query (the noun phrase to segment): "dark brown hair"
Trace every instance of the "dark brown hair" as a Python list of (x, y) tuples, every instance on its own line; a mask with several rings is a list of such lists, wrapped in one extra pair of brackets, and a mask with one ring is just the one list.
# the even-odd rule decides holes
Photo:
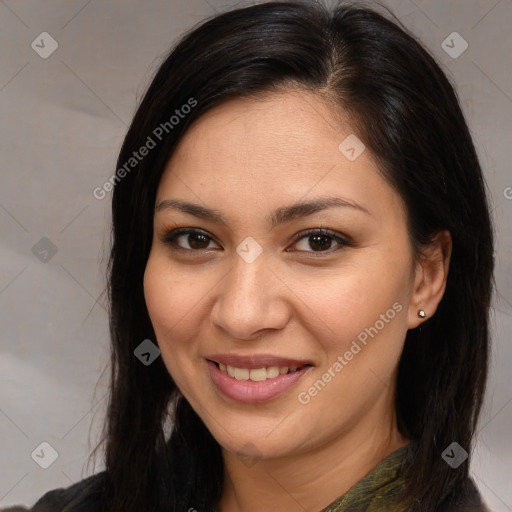
[[(322, 95), (335, 109), (349, 115), (353, 129), (378, 161), (382, 174), (401, 196), (407, 207), (410, 237), (417, 252), (440, 230), (448, 229), (453, 239), (453, 250), (445, 294), (434, 316), (417, 329), (408, 331), (399, 367), (396, 404), (400, 430), (414, 441), (415, 450), (406, 475), (406, 496), (411, 511), (443, 512), (468, 492), (468, 461), (454, 471), (441, 457), (443, 450), (455, 440), (471, 455), (472, 441), (484, 394), (488, 354), (488, 316), (492, 289), (493, 233), (480, 164), (453, 86), (428, 52), (397, 22), (360, 3), (342, 3), (330, 9), (318, 2), (267, 2), (217, 15), (187, 33), (165, 58), (140, 104), (121, 148), (117, 169), (121, 168), (161, 125), (193, 97), (198, 104), (174, 125), (148, 154), (114, 186), (113, 198), (113, 234), (109, 273), (110, 323), (112, 343), (111, 391), (105, 433), (105, 512), (187, 511), (191, 508), (213, 512), (222, 493), (223, 464), (219, 445), (186, 400), (176, 395), (176, 387), (161, 358), (146, 367), (134, 355), (135, 348), (145, 339), (156, 340), (144, 301), (143, 276), (151, 246), (156, 191), (165, 166), (189, 125), (214, 106), (239, 96), (252, 97), (297, 86)], [(169, 410), (174, 423), (170, 437), (165, 430)]]

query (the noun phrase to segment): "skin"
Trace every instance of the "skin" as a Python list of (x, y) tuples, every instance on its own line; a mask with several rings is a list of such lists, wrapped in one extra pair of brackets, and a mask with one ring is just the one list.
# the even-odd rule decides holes
[[(169, 161), (158, 188), (156, 205), (167, 199), (179, 199), (215, 209), (227, 219), (230, 227), (169, 208), (155, 211), (153, 243), (144, 278), (145, 299), (164, 362), (173, 379), (222, 448), (225, 465), (225, 484), (219, 508), (220, 512), (317, 511), (341, 496), (384, 458), (409, 441), (398, 432), (394, 405), (396, 372), (407, 330), (420, 325), (419, 308), (432, 316), (444, 292), (452, 243), (448, 232), (441, 232), (419, 261), (414, 259), (407, 226), (407, 215), (401, 198), (377, 171), (376, 161), (367, 148), (354, 162), (345, 157), (337, 147), (354, 130), (321, 97), (309, 92), (289, 90), (257, 98), (231, 100), (207, 112), (190, 127)], [(310, 361), (313, 366), (292, 389), (263, 404), (240, 404), (223, 396), (210, 379), (205, 358), (213, 353), (268, 354)], [(403, 307), (307, 405), (299, 403), (298, 394), (309, 389), (348, 350), (358, 334), (374, 324), (397, 302)], [(369, 213), (350, 207), (328, 209), (270, 228), (265, 218), (274, 210), (294, 202), (333, 195), (363, 206)], [(333, 238), (317, 243), (309, 237), (295, 240), (294, 235), (321, 226), (351, 239), (353, 246), (342, 246)], [(199, 239), (182, 235), (175, 243), (194, 252), (182, 252), (161, 240), (176, 227), (201, 228), (209, 238)], [(235, 250), (247, 236), (255, 239), (264, 251), (249, 264)]]

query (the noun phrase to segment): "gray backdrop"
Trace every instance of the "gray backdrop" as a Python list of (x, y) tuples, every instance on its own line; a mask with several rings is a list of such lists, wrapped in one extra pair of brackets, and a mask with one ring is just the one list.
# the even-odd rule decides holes
[[(108, 348), (109, 343), (104, 295), (104, 276), (109, 237), (110, 194), (100, 201), (91, 193), (113, 174), (117, 153), (137, 103), (163, 55), (180, 34), (211, 14), (235, 5), (249, 4), (211, 0), (38, 0), (4, 0), (0, 2), (0, 227), (1, 233), (0, 252), (0, 444), (1, 448), (0, 505), (19, 503), (29, 505), (50, 488), (65, 487), (103, 468), (100, 456), (95, 468), (85, 460), (97, 441), (106, 403)], [(486, 405), (478, 435), (471, 471), (493, 511), (512, 511), (512, 488), (509, 484), (512, 467), (512, 391), (510, 383), (512, 313), (512, 233), (509, 220), (512, 212), (511, 134), (512, 128), (512, 0), (383, 0), (433, 52), (456, 86), (485, 170), (497, 233), (497, 293), (493, 308), (493, 360)]]

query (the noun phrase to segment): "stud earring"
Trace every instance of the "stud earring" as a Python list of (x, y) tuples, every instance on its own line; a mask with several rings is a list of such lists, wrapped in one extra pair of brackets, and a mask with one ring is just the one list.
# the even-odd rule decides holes
[(418, 317), (423, 318), (427, 317), (426, 316), (426, 315), (425, 311), (421, 309), (421, 310), (418, 311)]

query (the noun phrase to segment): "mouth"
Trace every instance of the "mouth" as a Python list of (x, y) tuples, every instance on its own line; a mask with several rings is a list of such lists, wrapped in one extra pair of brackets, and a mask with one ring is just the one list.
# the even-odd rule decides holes
[(290, 390), (314, 366), (308, 362), (290, 359), (278, 358), (271, 356), (242, 357), (237, 355), (221, 355), (207, 358), (206, 361), (211, 378), (217, 389), (225, 397), (237, 402), (254, 403), (269, 401)]

